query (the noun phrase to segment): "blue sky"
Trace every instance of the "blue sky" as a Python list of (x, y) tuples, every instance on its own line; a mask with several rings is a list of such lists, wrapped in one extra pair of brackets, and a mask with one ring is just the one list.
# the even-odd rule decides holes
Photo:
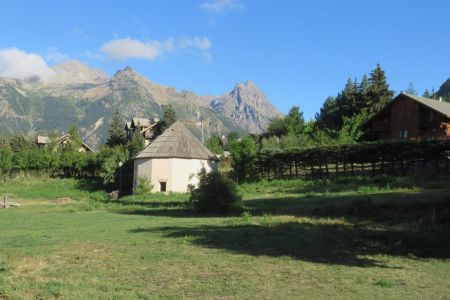
[[(391, 88), (398, 92), (407, 88), (411, 81), (420, 94), (425, 89), (438, 88), (450, 75), (450, 1), (320, 1), (207, 0), (123, 1), (16, 1), (2, 1), (0, 25), (0, 75), (17, 74), (24, 70), (8, 70), (15, 73), (6, 73), (5, 68), (17, 68), (17, 61), (31, 68), (41, 69), (71, 58), (102, 69), (110, 75), (128, 65), (152, 81), (202, 94), (220, 95), (228, 91), (238, 82), (253, 80), (282, 112), (286, 112), (294, 105), (300, 106), (307, 118), (312, 118), (327, 96), (334, 95), (343, 88), (347, 78), (360, 78), (380, 63), (386, 71)], [(1, 55), (5, 50), (17, 48), (15, 55)], [(36, 68), (31, 62), (37, 62)]]

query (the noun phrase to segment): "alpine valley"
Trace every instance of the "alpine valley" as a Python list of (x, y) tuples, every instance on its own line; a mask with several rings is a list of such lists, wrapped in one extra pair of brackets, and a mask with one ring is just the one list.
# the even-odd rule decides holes
[(157, 115), (161, 116), (169, 103), (176, 110), (178, 120), (192, 120), (190, 129), (198, 135), (200, 131), (197, 121), (203, 121), (206, 136), (213, 134), (226, 134), (232, 131), (255, 133), (260, 133), (266, 129), (270, 120), (281, 115), (251, 80), (237, 85), (231, 91), (221, 96), (200, 96), (188, 91), (178, 91), (174, 88), (155, 83), (145, 78), (128, 67), (120, 70), (111, 78), (101, 71), (87, 66), (78, 61), (71, 60), (53, 67), (50, 76), (43, 81), (38, 78), (29, 78), (25, 80), (6, 78), (0, 78), (0, 133), (8, 135), (23, 133), (27, 135), (46, 134), (53, 132), (66, 132), (72, 124), (77, 125), (86, 143), (97, 147), (106, 140), (109, 123), (116, 109), (123, 115), (124, 120), (133, 117), (144, 117), (151, 118)]

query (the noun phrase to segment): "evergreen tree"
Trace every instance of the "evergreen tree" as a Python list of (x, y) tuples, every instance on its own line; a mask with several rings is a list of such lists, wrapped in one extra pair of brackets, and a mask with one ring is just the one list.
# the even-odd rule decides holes
[(428, 98), (432, 98), (430, 93), (428, 89), (426, 89), (423, 94), (422, 97)]
[(267, 133), (272, 136), (276, 136), (280, 137), (289, 134), (299, 135), (303, 133), (305, 125), (303, 114), (297, 106), (293, 106), (290, 110), (286, 116), (282, 118), (277, 118), (272, 120), (268, 126)]
[(129, 154), (131, 158), (133, 156), (144, 148), (145, 142), (143, 135), (140, 132), (136, 131), (132, 136), (132, 137), (128, 143), (127, 145)]
[(357, 104), (357, 109), (358, 113), (359, 113), (366, 109), (368, 100), (368, 96), (370, 87), (369, 79), (368, 79), (367, 75), (364, 75), (359, 86), (359, 93)]
[(271, 136), (275, 136), (280, 137), (286, 134), (287, 134), (288, 130), (287, 131), (286, 123), (284, 120), (284, 118), (276, 118), (272, 120), (271, 120), (268, 127), (266, 132)]
[(338, 94), (338, 98), (337, 96), (336, 100), (340, 113), (341, 117), (349, 117), (356, 113), (357, 109), (358, 95), (358, 84), (356, 81), (356, 79), (353, 81), (349, 78), (342, 93)]
[(288, 113), (284, 118), (284, 123), (285, 121), (287, 132), (293, 134), (298, 135), (302, 134), (305, 126), (305, 120), (304, 122), (303, 112), (301, 112), (299, 107), (295, 106), (293, 106)]
[(174, 123), (177, 121), (176, 113), (171, 104), (169, 104), (164, 111), (163, 115), (163, 119), (161, 131), (162, 132), (169, 127)]
[(126, 137), (121, 118), (120, 114), (118, 110), (116, 110), (113, 116), (112, 121), (110, 127), (108, 131), (109, 136), (107, 142), (107, 146), (112, 147), (119, 145), (125, 145), (126, 143)]
[(319, 113), (316, 113), (315, 117), (317, 125), (320, 129), (338, 129), (341, 123), (341, 119), (340, 112), (335, 99), (330, 96), (325, 101)]
[(413, 83), (411, 82), (409, 82), (408, 87), (405, 92), (409, 94), (416, 95), (417, 95), (417, 92)]
[(393, 99), (394, 92), (389, 89), (384, 71), (378, 63), (376, 67), (370, 74), (369, 80), (370, 86), (368, 95), (368, 99), (366, 111), (370, 115), (377, 113), (379, 111)]

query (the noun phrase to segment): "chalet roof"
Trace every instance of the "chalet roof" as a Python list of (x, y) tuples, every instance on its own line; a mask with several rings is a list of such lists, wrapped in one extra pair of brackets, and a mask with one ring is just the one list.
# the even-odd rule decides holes
[[(38, 135), (37, 138), (37, 144), (44, 144), (42, 145), (49, 144), (50, 142), (50, 138), (47, 136), (42, 136)], [(66, 133), (67, 134), (64, 134), (60, 137), (56, 139), (57, 144), (58, 143), (62, 143), (65, 142), (70, 141), (71, 137), (70, 134)], [(81, 147), (82, 147), (87, 151), (94, 152), (93, 148), (92, 148), (88, 145), (86, 143), (82, 142)]]
[(141, 133), (143, 133), (149, 130), (150, 130), (155, 127), (159, 124), (160, 126), (160, 123), (158, 122), (153, 123), (152, 125), (150, 125), (147, 127), (141, 130)]
[(48, 136), (42, 136), (38, 135), (37, 138), (37, 144), (47, 144), (51, 141), (50, 140)]
[(450, 103), (427, 98), (414, 95), (402, 92), (397, 98), (402, 95), (410, 98), (428, 107), (433, 110), (446, 116), (450, 118)]
[(88, 145), (86, 143), (82, 142), (81, 148), (82, 147), (88, 152), (95, 152), (93, 148), (92, 148)]
[(146, 127), (150, 126), (151, 123), (149, 119), (145, 118), (132, 118), (132, 120), (131, 125), (138, 126), (138, 125), (142, 127)]
[(167, 129), (149, 145), (133, 157), (134, 159), (139, 158), (185, 158), (194, 159), (217, 160), (216, 156), (193, 135), (180, 121), (177, 121)]
[(368, 124), (379, 115), (383, 112), (387, 110), (393, 103), (402, 97), (406, 97), (423, 105), (441, 114), (447, 116), (445, 117), (450, 118), (450, 103), (446, 102), (442, 102), (437, 100), (432, 99), (418, 96), (403, 92), (395, 97), (395, 99), (388, 104), (382, 109), (377, 113), (373, 115), (368, 119), (364, 122), (363, 122), (361, 126), (365, 126)]

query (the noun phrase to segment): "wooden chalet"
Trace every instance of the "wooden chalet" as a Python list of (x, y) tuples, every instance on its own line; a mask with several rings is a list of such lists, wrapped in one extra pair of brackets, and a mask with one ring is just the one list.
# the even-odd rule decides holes
[(155, 115), (154, 119), (140, 118), (134, 117), (130, 122), (126, 122), (125, 127), (126, 135), (128, 139), (132, 139), (131, 138), (135, 132), (141, 133), (145, 141), (145, 145), (148, 145), (155, 137), (156, 130), (158, 129), (161, 124), (158, 117)]
[[(58, 146), (63, 147), (69, 143), (71, 142), (71, 138), (70, 134), (65, 134), (60, 137), (56, 139), (55, 144)], [(51, 141), (49, 137), (48, 136), (44, 136), (38, 135), (36, 139), (36, 144), (40, 147), (44, 147), (51, 143)], [(94, 152), (94, 150), (82, 141), (81, 147), (77, 150), (80, 152)]]
[(379, 112), (366, 121), (363, 125), (370, 139), (378, 140), (395, 139), (408, 139), (417, 140), (450, 138), (450, 103), (417, 96), (402, 92), (395, 99)]

